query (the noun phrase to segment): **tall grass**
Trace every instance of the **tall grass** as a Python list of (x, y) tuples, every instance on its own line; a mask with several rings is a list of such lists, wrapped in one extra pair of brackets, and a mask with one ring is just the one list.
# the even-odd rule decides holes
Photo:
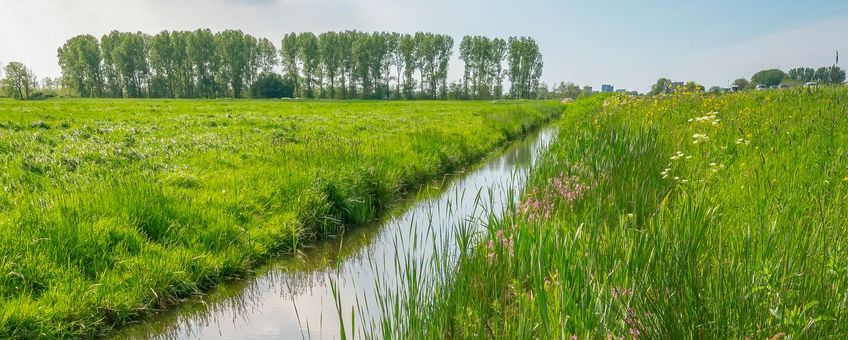
[(400, 338), (717, 338), (848, 337), (848, 254), (846, 250), (848, 174), (848, 89), (824, 88), (817, 90), (769, 91), (719, 95), (677, 94), (670, 96), (635, 98), (624, 96), (595, 97), (569, 104), (560, 125), (560, 138), (531, 174), (531, 183), (508, 218), (490, 221), (488, 234), (476, 241), (456, 265), (444, 263), (421, 284), (425, 293), (385, 289), (383, 297), (401, 296), (415, 301), (383, 317), (390, 335)]
[(342, 232), (346, 227), (371, 220), (400, 195), (424, 181), (479, 158), (498, 145), (560, 114), (559, 104), (515, 103), (424, 103), (116, 100), (58, 100), (39, 102), (0, 101), (0, 298), (0, 338), (72, 338), (97, 336), (127, 322), (203, 291), (226, 278), (240, 276), (273, 254), (291, 251), (306, 240)]

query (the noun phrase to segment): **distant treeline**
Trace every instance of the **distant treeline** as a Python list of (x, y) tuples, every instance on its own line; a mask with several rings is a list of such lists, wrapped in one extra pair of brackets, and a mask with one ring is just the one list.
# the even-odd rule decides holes
[[(216, 33), (206, 28), (194, 31), (164, 31), (155, 35), (114, 31), (98, 39), (91, 35), (82, 35), (71, 38), (58, 51), (59, 64), (63, 72), (62, 83), (79, 97), (188, 98), (250, 97), (252, 93), (270, 93), (274, 91), (248, 91), (252, 85), (279, 84), (273, 79), (281, 79), (290, 89), (283, 93), (302, 98), (365, 99), (487, 99), (504, 97), (504, 78), (508, 77), (510, 84), (509, 98), (535, 98), (543, 67), (541, 53), (535, 41), (527, 37), (511, 37), (507, 39), (465, 36), (460, 44), (460, 57), (465, 63), (464, 79), (449, 84), (447, 79), (450, 59), (453, 53), (454, 41), (451, 36), (429, 33), (406, 34), (382, 32), (369, 33), (356, 31), (313, 33), (291, 33), (284, 36), (279, 49), (268, 39), (254, 37), (235, 29)], [(281, 69), (282, 77), (276, 73)]]

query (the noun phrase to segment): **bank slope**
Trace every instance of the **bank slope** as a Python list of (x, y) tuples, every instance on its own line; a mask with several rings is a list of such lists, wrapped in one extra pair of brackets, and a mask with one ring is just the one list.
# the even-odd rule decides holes
[(0, 101), (0, 170), (4, 186), (0, 198), (0, 338), (91, 337), (204, 290), (223, 279), (240, 276), (272, 254), (289, 251), (309, 239), (342, 232), (345, 227), (371, 220), (404, 192), (422, 182), (476, 160), (493, 149), (561, 114), (559, 104), (524, 102), (334, 102), (110, 100), (59, 100), (40, 102)]
[(511, 218), (491, 223), (490, 232), (470, 256), (460, 258), (460, 265), (422, 284), (429, 293), (405, 298), (420, 299), (389, 320), (392, 335), (416, 338), (447, 334), (452, 338), (718, 338), (845, 337), (848, 333), (846, 305), (848, 298), (848, 203), (848, 115), (848, 90), (842, 87), (707, 95), (683, 93), (659, 97), (594, 97), (568, 105), (561, 123), (561, 136), (533, 172), (531, 182)]

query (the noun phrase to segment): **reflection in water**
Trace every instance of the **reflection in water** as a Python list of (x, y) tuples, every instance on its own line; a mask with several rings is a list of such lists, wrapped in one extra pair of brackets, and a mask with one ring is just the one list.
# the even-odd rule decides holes
[[(222, 284), (207, 296), (183, 304), (160, 315), (153, 316), (141, 323), (126, 328), (115, 338), (156, 339), (273, 339), (339, 338), (340, 327), (338, 310), (342, 311), (346, 328), (350, 334), (350, 315), (355, 311), (358, 324), (364, 317), (366, 325), (356, 324), (357, 334), (364, 327), (369, 328), (385, 306), (378, 306), (377, 287), (394, 287), (410, 266), (424, 266), (435, 254), (435, 248), (447, 245), (457, 227), (480, 231), (488, 217), (497, 217), (514, 199), (516, 192), (524, 185), (527, 169), (555, 137), (555, 129), (548, 128), (511, 145), (503, 153), (486, 159), (482, 164), (463, 173), (447, 177), (422, 188), (414, 200), (407, 201), (374, 226), (354, 228), (339, 238), (317, 243), (312, 247), (274, 261), (251, 278)], [(333, 293), (335, 287), (342, 304), (337, 308)]]

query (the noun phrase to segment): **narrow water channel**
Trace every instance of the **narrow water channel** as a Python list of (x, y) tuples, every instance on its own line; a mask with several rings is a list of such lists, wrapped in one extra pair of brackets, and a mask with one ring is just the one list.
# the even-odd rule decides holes
[[(403, 258), (425, 263), (436, 253), (436, 246), (452, 241), (452, 234), (460, 224), (473, 230), (482, 230), (488, 217), (498, 217), (515, 198), (525, 182), (528, 169), (556, 136), (556, 129), (546, 128), (511, 144), (501, 152), (493, 154), (469, 169), (423, 187), (418, 194), (394, 208), (386, 217), (370, 226), (355, 228), (339, 238), (319, 242), (293, 256), (286, 256), (267, 265), (250, 278), (222, 284), (207, 296), (187, 302), (173, 309), (126, 328), (113, 337), (123, 339), (340, 339), (340, 321), (333, 293), (333, 285), (340, 299), (345, 325), (349, 330), (351, 309), (357, 309), (356, 321), (368, 323), (379, 317), (380, 309), (376, 305), (377, 286), (386, 287), (395, 284), (403, 265)], [(376, 307), (363, 311), (363, 306)]]

